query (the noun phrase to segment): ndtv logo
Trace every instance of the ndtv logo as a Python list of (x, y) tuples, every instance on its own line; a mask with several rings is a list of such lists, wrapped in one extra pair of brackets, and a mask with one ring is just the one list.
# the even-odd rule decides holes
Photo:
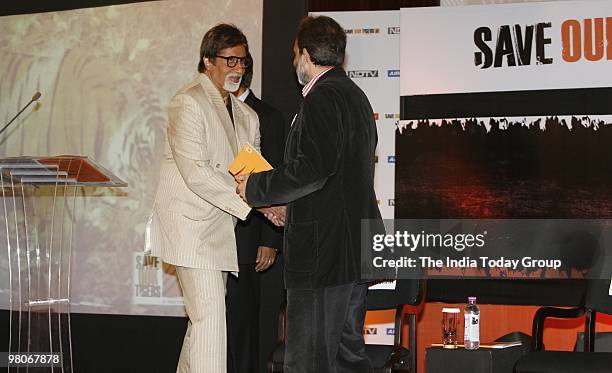
[(393, 156), (388, 156), (388, 163), (395, 163), (395, 155), (391, 155)]
[(388, 27), (388, 34), (391, 35), (400, 34), (400, 27)]
[(388, 206), (395, 206), (395, 200), (393, 199), (388, 199)]
[(388, 77), (399, 77), (400, 75), (400, 70), (388, 70), (387, 75), (388, 73)]
[(366, 327), (368, 328), (364, 328), (364, 334), (367, 335), (377, 335), (377, 328), (373, 327)]
[(349, 78), (367, 78), (378, 77), (378, 70), (354, 70), (352, 71), (347, 71)]
[(393, 328), (386, 328), (386, 335), (394, 335), (395, 333), (395, 329)]
[(352, 34), (379, 34), (381, 29), (377, 28), (357, 28), (355, 29), (346, 29), (344, 30), (347, 35)]

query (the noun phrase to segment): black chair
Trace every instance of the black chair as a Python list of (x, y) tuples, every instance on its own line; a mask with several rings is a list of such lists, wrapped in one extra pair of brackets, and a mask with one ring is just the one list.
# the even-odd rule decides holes
[[(415, 373), (417, 368), (416, 355), (416, 331), (417, 313), (407, 313), (409, 336), (409, 350), (401, 346), (403, 325), (403, 312), (404, 306), (418, 306), (424, 300), (424, 280), (397, 280), (395, 290), (370, 290), (367, 295), (366, 304), (367, 311), (396, 309), (394, 345), (366, 345), (366, 352), (372, 363), (374, 373)], [(282, 372), (283, 368), (285, 344), (286, 306), (283, 305), (279, 317), (279, 327), (278, 344), (270, 357), (268, 364), (269, 372), (274, 373)]]
[[(532, 332), (533, 338), (532, 351), (519, 360), (514, 367), (514, 373), (582, 373), (612, 372), (612, 351), (606, 352), (595, 352), (595, 324), (597, 312), (612, 314), (612, 298), (609, 294), (610, 280), (597, 280), (588, 280), (588, 282), (584, 307), (562, 309), (551, 307), (543, 307), (538, 310), (534, 317)], [(543, 341), (544, 322), (548, 317), (565, 319), (579, 317), (586, 314), (586, 318), (582, 352), (545, 351)]]
[(395, 323), (394, 346), (366, 344), (366, 352), (372, 363), (374, 373), (387, 373), (396, 372), (415, 373), (417, 369), (416, 342), (416, 334), (417, 312), (407, 312), (409, 350), (401, 346), (403, 326), (403, 310), (405, 305), (417, 307), (424, 300), (424, 280), (397, 280), (395, 290), (375, 290), (369, 291), (366, 302), (367, 309), (371, 311), (396, 308)]
[[(593, 344), (594, 346), (594, 352), (612, 352), (612, 332), (596, 332)], [(575, 352), (584, 352), (584, 339), (585, 333), (579, 332), (577, 337), (576, 342), (574, 349)]]

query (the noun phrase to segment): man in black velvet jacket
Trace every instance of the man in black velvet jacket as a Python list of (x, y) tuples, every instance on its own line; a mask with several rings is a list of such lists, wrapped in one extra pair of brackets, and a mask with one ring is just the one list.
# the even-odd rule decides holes
[[(330, 17), (306, 17), (300, 24), (294, 48), (294, 64), (300, 83), (305, 85), (303, 92), (304, 100), (289, 132), (286, 147), (284, 162), (273, 170), (238, 179), (237, 191), (252, 206), (287, 205), (285, 229), (285, 282), (287, 290), (287, 332), (284, 373), (306, 372), (371, 372), (371, 365), (365, 353), (362, 332), (365, 314), (365, 299), (368, 285), (361, 281), (360, 268), (361, 219), (381, 219), (373, 186), (375, 152), (377, 137), (373, 111), (365, 94), (347, 76), (341, 67), (344, 57), (346, 37), (342, 28)], [(276, 220), (282, 217), (282, 213), (277, 213)]]

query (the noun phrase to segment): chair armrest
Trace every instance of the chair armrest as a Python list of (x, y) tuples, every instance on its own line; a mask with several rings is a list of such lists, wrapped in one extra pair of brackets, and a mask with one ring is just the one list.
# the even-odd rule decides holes
[(580, 317), (585, 313), (585, 309), (583, 307), (571, 308), (541, 307), (536, 312), (534, 316), (532, 328), (533, 343), (532, 350), (537, 351), (544, 349), (543, 340), (544, 323), (547, 318), (559, 318), (568, 319)]

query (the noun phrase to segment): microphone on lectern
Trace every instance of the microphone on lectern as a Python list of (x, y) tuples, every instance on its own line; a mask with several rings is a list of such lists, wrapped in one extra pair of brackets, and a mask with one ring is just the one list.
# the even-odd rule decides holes
[(34, 102), (41, 98), (41, 92), (36, 92), (32, 97), (30, 101), (0, 130), (0, 134), (1, 134), (9, 127), (11, 123), (17, 119), (22, 112)]

